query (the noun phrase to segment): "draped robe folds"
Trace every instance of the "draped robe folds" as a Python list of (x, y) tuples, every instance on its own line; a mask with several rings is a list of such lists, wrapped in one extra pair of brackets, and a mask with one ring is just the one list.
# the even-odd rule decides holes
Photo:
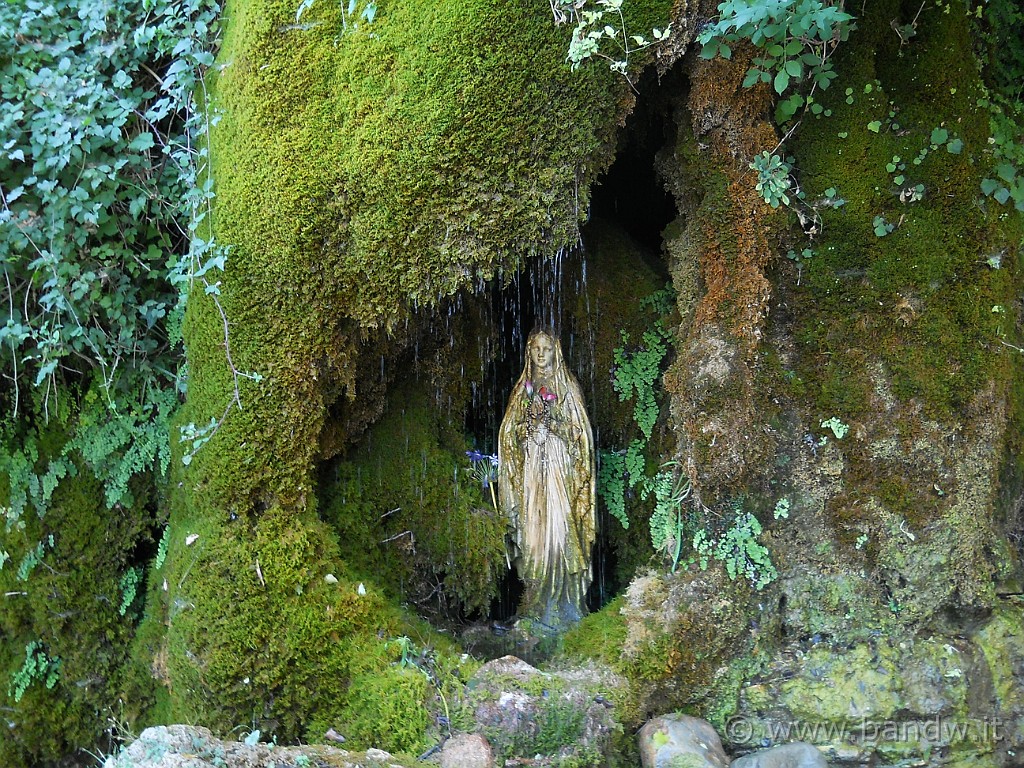
[[(595, 482), (592, 434), (579, 385), (565, 367), (556, 341), (553, 370), (543, 377), (535, 372), (528, 353), (524, 371), (514, 388), (499, 434), (498, 488), (501, 507), (509, 517), (513, 532), (514, 565), (526, 586), (518, 613), (556, 629), (578, 621), (585, 613), (585, 594), (592, 580), (591, 550), (595, 537)], [(545, 401), (538, 393), (542, 385), (555, 398)], [(535, 390), (530, 396), (528, 384)]]

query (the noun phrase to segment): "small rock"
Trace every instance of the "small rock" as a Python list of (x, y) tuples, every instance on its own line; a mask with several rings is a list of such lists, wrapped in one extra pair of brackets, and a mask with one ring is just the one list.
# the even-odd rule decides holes
[(811, 744), (802, 742), (796, 742), (778, 746), (744, 756), (732, 762), (731, 768), (828, 768), (828, 764), (818, 748)]
[(640, 756), (643, 768), (669, 768), (675, 766), (684, 766), (688, 768), (728, 768), (729, 762), (718, 735), (708, 721), (685, 715), (671, 714), (652, 719), (641, 728), (639, 735)]
[(448, 740), (441, 751), (440, 764), (442, 768), (491, 768), (495, 765), (493, 751), (487, 739), (478, 734), (459, 734)]
[(389, 752), (376, 748), (372, 747), (366, 750), (366, 755), (368, 759), (383, 761), (391, 760), (392, 756)]

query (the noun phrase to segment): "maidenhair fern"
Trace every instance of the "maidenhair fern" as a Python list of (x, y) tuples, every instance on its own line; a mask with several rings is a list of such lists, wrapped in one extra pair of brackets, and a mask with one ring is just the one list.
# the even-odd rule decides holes
[(627, 489), (632, 489), (644, 478), (645, 464), (643, 453), (645, 443), (639, 440), (633, 440), (626, 450), (616, 452), (608, 451), (602, 452), (598, 480), (598, 492), (605, 502), (610, 514), (622, 524), (623, 528), (628, 529), (629, 522), (625, 507), (625, 498)]
[(42, 642), (35, 639), (26, 646), (26, 657), (20, 669), (13, 673), (9, 687), (8, 693), (16, 703), (20, 701), (29, 687), (37, 680), (43, 681), (47, 689), (51, 689), (55, 686), (59, 679), (61, 661), (59, 657), (49, 657), (45, 651)]
[(743, 576), (759, 591), (777, 577), (777, 571), (771, 560), (769, 550), (756, 539), (762, 531), (762, 525), (752, 513), (743, 511), (738, 504), (735, 508), (736, 515), (731, 524), (716, 541), (711, 538), (707, 530), (700, 528), (694, 535), (692, 543), (702, 569), (706, 569), (711, 558), (721, 561), (731, 580)]
[(688, 478), (679, 471), (678, 462), (666, 462), (654, 477), (646, 480), (642, 492), (644, 499), (653, 494), (655, 498), (655, 508), (649, 522), (652, 543), (656, 551), (663, 551), (671, 555), (673, 572), (679, 564), (686, 527), (686, 515), (684, 504), (690, 493), (690, 483)]
[(125, 616), (138, 595), (138, 589), (142, 581), (144, 570), (142, 567), (130, 567), (122, 577), (120, 583), (122, 598), (119, 607), (119, 612), (121, 616)]
[(647, 482), (645, 451), (659, 417), (659, 408), (656, 397), (656, 388), (668, 350), (668, 344), (671, 334), (667, 331), (661, 318), (671, 311), (674, 293), (667, 287), (646, 298), (640, 303), (640, 309), (650, 309), (656, 316), (653, 327), (642, 334), (642, 345), (633, 349), (628, 332), (620, 330), (622, 345), (613, 351), (614, 361), (612, 383), (622, 402), (635, 399), (633, 418), (643, 437), (632, 440), (625, 450), (602, 451), (598, 479), (598, 492), (611, 515), (627, 529), (629, 524), (625, 501), (627, 492)]

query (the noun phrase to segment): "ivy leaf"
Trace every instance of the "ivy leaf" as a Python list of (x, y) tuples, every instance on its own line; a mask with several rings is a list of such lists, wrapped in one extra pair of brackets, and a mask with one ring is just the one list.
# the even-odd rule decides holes
[(1002, 163), (995, 169), (998, 176), (1006, 183), (1012, 183), (1016, 175), (1016, 170), (1012, 164), (1008, 163)]
[(950, 140), (946, 146), (946, 149), (948, 153), (957, 155), (961, 154), (963, 147), (963, 142), (960, 138)]
[(880, 132), (881, 125), (881, 121), (875, 120), (877, 121), (872, 121), (867, 124), (868, 130), (876, 134)]
[(790, 82), (790, 75), (784, 70), (780, 70), (775, 76), (773, 86), (776, 92), (781, 95), (788, 87)]
[(155, 141), (152, 134), (147, 131), (139, 134), (129, 143), (129, 149), (137, 152), (141, 152), (153, 148)]

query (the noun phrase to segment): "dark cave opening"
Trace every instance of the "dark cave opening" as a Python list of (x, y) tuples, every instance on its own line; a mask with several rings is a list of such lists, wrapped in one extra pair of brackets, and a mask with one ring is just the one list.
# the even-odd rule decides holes
[(618, 224), (654, 257), (651, 265), (664, 272), (665, 268), (660, 258), (663, 229), (677, 217), (676, 202), (658, 178), (657, 155), (674, 137), (675, 132), (669, 96), (675, 87), (678, 76), (670, 73), (660, 80), (650, 68), (641, 78), (637, 85), (638, 95), (636, 105), (619, 134), (619, 146), (614, 163), (597, 181), (591, 191), (590, 217)]

